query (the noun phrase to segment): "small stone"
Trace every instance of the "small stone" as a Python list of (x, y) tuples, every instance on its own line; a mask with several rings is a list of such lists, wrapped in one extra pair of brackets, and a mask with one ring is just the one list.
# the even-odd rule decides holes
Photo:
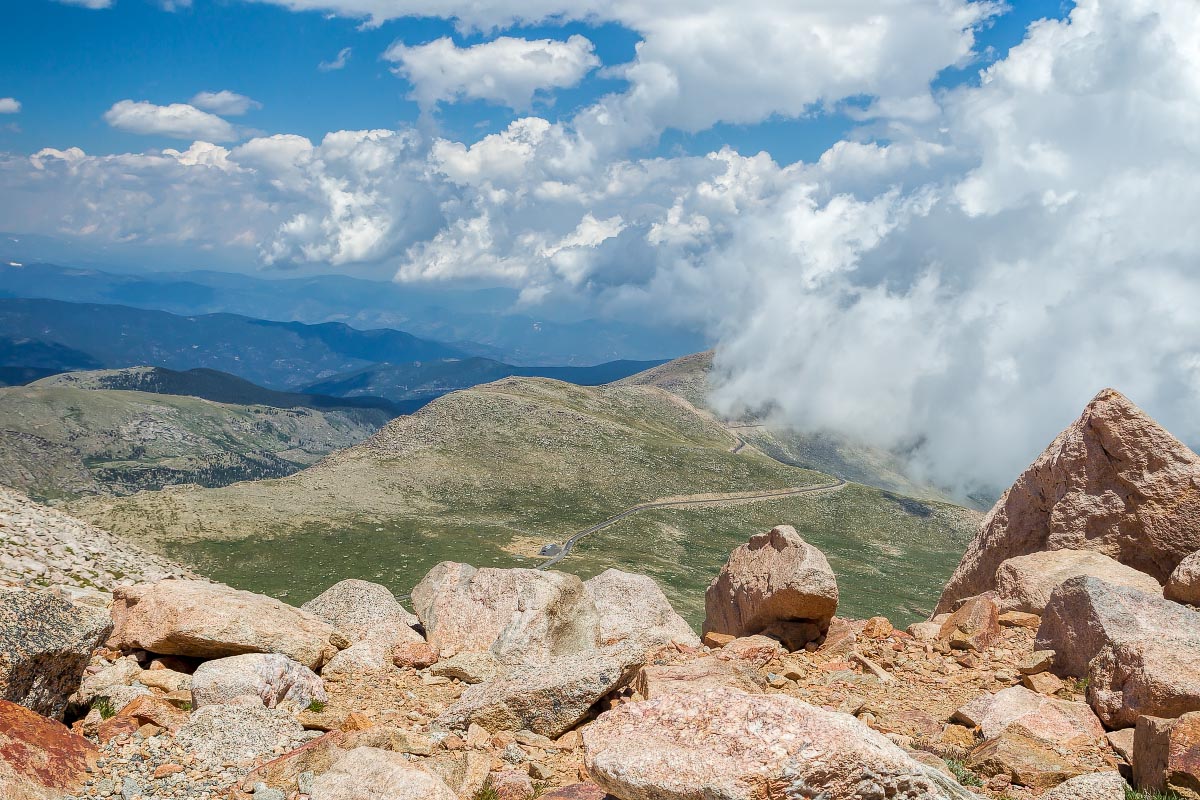
[(1053, 666), (1055, 653), (1053, 650), (1035, 650), (1018, 667), (1018, 671), (1024, 675), (1029, 675), (1048, 671)]
[(1022, 677), (1021, 683), (1027, 688), (1040, 694), (1047, 695), (1053, 695), (1064, 687), (1064, 682), (1059, 678), (1051, 673), (1046, 672), (1035, 674), (1027, 674)]
[(718, 649), (723, 647), (736, 639), (737, 637), (727, 634), (712, 632), (710, 631), (703, 636), (702, 643), (707, 646), (714, 649)]
[(528, 765), (528, 770), (530, 777), (536, 780), (543, 781), (551, 779), (554, 774), (552, 769), (538, 761), (530, 761)]
[(893, 634), (894, 628), (890, 621), (886, 617), (880, 616), (869, 618), (862, 631), (862, 635), (867, 638), (874, 639), (883, 639)]

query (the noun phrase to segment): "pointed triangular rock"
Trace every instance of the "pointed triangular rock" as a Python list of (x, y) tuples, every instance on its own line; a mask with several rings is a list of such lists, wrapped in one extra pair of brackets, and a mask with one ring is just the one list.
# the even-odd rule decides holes
[(1002, 497), (985, 519), (944, 591), (936, 612), (950, 611), (956, 601), (994, 588), (997, 567), (1009, 558), (1046, 550), (1095, 550), (1164, 582), (1178, 563), (1200, 547), (1200, 458), (1119, 392), (1105, 388), (1086, 406), (1081, 417), (1064, 430)]

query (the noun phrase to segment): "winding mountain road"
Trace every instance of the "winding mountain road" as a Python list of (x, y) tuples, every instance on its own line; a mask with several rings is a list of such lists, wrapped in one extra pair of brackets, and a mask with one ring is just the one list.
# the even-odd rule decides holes
[[(655, 509), (700, 506), (717, 506), (769, 500), (778, 498), (836, 490), (846, 485), (846, 481), (839, 478), (830, 483), (772, 490), (756, 493), (722, 495), (694, 495), (668, 500), (651, 501), (631, 507), (611, 517), (573, 535), (562, 544), (558, 552), (537, 567), (540, 571), (551, 569), (569, 555), (574, 545), (587, 536), (609, 527), (628, 517), (641, 512)], [(732, 434), (739, 442), (730, 452), (739, 453), (748, 443), (738, 434)], [(760, 426), (729, 426), (743, 429)]]

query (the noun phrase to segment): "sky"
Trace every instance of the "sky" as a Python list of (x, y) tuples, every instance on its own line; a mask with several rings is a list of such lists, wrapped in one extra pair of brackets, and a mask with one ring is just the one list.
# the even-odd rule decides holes
[(782, 423), (842, 433), (907, 453), (914, 468), (946, 485), (1003, 487), (1106, 384), (1123, 390), (1188, 440), (1199, 441), (1200, 225), (1200, 34), (1195, 0), (1079, 0), (1075, 3), (980, 0), (67, 0), (28, 0), (7, 11), (0, 41), (0, 230), (60, 237), (87, 246), (153, 253), (157, 262), (382, 276), (409, 283), (514, 286), (527, 310), (570, 302), (603, 317), (657, 320), (704, 331), (717, 347), (717, 401), (724, 410), (767, 409)]

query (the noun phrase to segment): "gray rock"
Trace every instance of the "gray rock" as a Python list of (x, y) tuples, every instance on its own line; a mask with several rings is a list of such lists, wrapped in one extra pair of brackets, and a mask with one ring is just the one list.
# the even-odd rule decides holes
[(322, 680), (308, 668), (280, 654), (262, 654), (256, 653), (229, 657), (205, 662), (193, 673), (191, 690), (193, 707), (198, 709), (208, 705), (227, 703), (239, 697), (250, 695), (259, 697), (266, 708), (273, 708), (285, 699), (305, 708), (313, 701), (328, 702)]
[(518, 668), (488, 683), (469, 687), (456, 702), (438, 718), (438, 722), (448, 727), (465, 729), (470, 723), (476, 723), (491, 731), (525, 729), (547, 737), (557, 737), (574, 727), (601, 698), (628, 683), (640, 667), (640, 655), (629, 651), (607, 650), (561, 657), (545, 663)]
[(176, 743), (198, 759), (210, 765), (247, 764), (262, 756), (272, 755), (277, 747), (290, 748), (303, 738), (304, 730), (294, 716), (282, 710), (235, 705), (211, 705), (196, 710), (176, 734)]
[(46, 717), (61, 719), (66, 709), (69, 697), (79, 688), (92, 651), (102, 643), (111, 629), (111, 621), (106, 610), (87, 605), (74, 604), (52, 590), (0, 589), (0, 698), (22, 705)]
[(1057, 674), (1088, 678), (1088, 701), (1109, 729), (1133, 726), (1141, 715), (1175, 718), (1200, 708), (1200, 614), (1180, 604), (1127, 587), (1113, 585), (1092, 577), (1077, 577), (1063, 583), (1053, 592), (1037, 634), (1036, 648), (1055, 650), (1054, 670)]
[[(301, 609), (310, 613), (342, 632), (354, 642), (374, 637), (378, 631), (389, 630), (405, 636), (406, 640), (422, 638), (411, 628), (419, 623), (417, 617), (402, 607), (390, 590), (381, 585), (357, 579), (339, 581), (317, 597), (302, 605)], [(408, 637), (410, 631), (414, 636)]]
[(493, 679), (504, 670), (503, 665), (489, 652), (460, 653), (450, 658), (432, 665), (429, 669), (430, 674), (439, 677), (454, 678), (469, 684), (482, 683)]

